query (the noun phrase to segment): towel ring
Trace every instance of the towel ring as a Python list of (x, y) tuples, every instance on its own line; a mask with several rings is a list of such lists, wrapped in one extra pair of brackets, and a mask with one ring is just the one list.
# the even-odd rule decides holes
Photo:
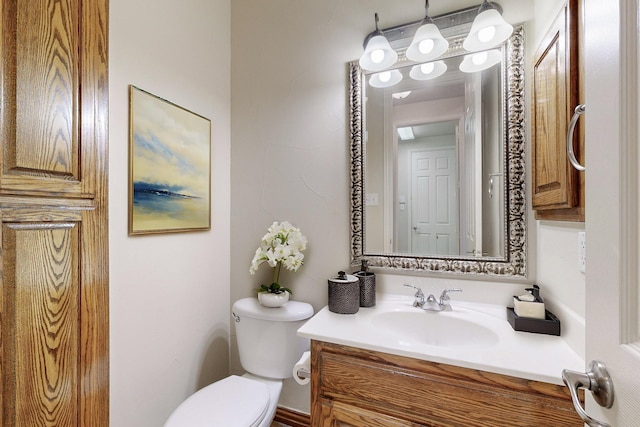
[(583, 115), (585, 112), (585, 108), (586, 108), (584, 104), (580, 104), (575, 107), (574, 114), (569, 124), (569, 128), (567, 134), (567, 151), (570, 162), (574, 168), (580, 171), (584, 171), (585, 167), (581, 165), (576, 159), (573, 147), (573, 135), (576, 124), (582, 114)]

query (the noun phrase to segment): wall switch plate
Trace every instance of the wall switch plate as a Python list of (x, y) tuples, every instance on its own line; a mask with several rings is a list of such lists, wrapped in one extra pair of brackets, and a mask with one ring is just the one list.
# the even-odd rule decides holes
[(578, 265), (581, 272), (585, 274), (586, 268), (586, 232), (578, 232)]

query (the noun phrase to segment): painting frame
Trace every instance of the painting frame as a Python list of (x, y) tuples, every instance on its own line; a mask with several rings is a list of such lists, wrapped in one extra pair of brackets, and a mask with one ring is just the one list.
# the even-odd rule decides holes
[(205, 231), (211, 230), (211, 121), (205, 117), (133, 85), (129, 85), (129, 181), (128, 232), (130, 236), (166, 233)]

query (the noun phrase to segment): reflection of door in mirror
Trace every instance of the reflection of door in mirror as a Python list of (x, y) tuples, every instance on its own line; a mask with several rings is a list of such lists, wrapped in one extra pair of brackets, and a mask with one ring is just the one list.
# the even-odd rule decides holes
[(504, 188), (502, 178), (504, 160), (501, 71), (500, 66), (472, 74), (462, 73), (453, 67), (436, 82), (415, 82), (408, 78), (406, 84), (390, 88), (365, 87), (366, 161), (365, 197), (366, 253), (387, 253), (450, 256), (499, 256), (504, 254)]
[(448, 121), (416, 125), (412, 126), (413, 139), (398, 138), (396, 191), (398, 202), (395, 209), (395, 220), (396, 228), (394, 253), (408, 253), (449, 255), (458, 253), (458, 240), (459, 226), (457, 196), (458, 181), (457, 168), (457, 135), (459, 120)]
[[(454, 255), (459, 253), (458, 240), (459, 226), (456, 196), (457, 191), (456, 150), (454, 144), (450, 148), (421, 150), (411, 152), (410, 172), (411, 176), (411, 229), (409, 233), (411, 244), (409, 253), (420, 254)], [(448, 138), (451, 143), (456, 144), (455, 134)]]

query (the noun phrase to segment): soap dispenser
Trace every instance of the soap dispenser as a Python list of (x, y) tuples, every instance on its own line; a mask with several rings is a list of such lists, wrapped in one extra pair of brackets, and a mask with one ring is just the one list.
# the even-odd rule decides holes
[(361, 270), (353, 274), (359, 279), (360, 293), (360, 301), (359, 303), (360, 307), (373, 307), (376, 303), (376, 278), (374, 273), (368, 270), (367, 261), (363, 259), (361, 262)]
[(540, 295), (540, 289), (538, 285), (533, 285), (533, 287), (525, 289), (526, 293), (519, 296), (513, 296), (515, 314), (520, 317), (523, 317), (539, 319), (545, 319), (546, 315), (544, 301)]

